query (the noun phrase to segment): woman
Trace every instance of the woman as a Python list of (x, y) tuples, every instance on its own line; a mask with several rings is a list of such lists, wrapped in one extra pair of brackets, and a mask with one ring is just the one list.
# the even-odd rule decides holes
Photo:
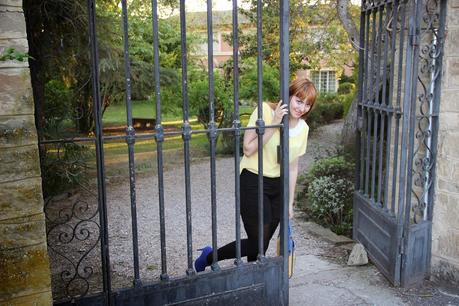
[[(293, 210), (294, 194), (298, 171), (298, 158), (305, 153), (309, 128), (304, 119), (311, 110), (314, 104), (317, 92), (312, 82), (305, 78), (298, 78), (289, 85), (290, 108), (280, 102), (276, 104), (272, 103), (263, 103), (263, 118), (266, 125), (275, 125), (280, 124), (284, 115), (289, 115), (289, 196), (289, 218), (293, 218)], [(257, 260), (258, 246), (258, 140), (256, 130), (247, 130), (244, 135), (243, 147), (244, 155), (241, 161), (240, 190), (241, 215), (248, 238), (241, 240), (241, 257), (247, 256), (249, 262)], [(280, 221), (281, 207), (281, 188), (280, 167), (278, 156), (278, 147), (280, 143), (280, 132), (278, 128), (267, 128), (263, 136), (263, 228), (264, 254), (267, 249), (270, 241)], [(204, 271), (206, 266), (212, 265), (212, 248), (208, 246), (202, 249), (202, 254), (195, 260), (195, 268), (197, 272)], [(236, 242), (234, 241), (218, 249), (218, 260), (236, 258)], [(256, 122), (258, 118), (258, 112), (256, 108), (249, 120), (248, 127), (256, 126)]]

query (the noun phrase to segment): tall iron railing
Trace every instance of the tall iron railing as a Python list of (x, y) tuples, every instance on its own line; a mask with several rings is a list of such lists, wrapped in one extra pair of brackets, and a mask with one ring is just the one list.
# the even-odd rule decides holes
[[(51, 251), (55, 243), (66, 244), (92, 237), (96, 244), (74, 263), (69, 256), (68, 261), (73, 264), (72, 272), (66, 272), (56, 281), (66, 283), (67, 291), (62, 295), (66, 301), (83, 298), (100, 291), (103, 297), (103, 303), (111, 304), (115, 295), (113, 291), (108, 230), (106, 174), (104, 152), (104, 142), (112, 140), (125, 141), (128, 149), (128, 159), (130, 203), (132, 238), (133, 284), (136, 289), (144, 287), (140, 273), (138, 238), (136, 185), (134, 148), (136, 140), (154, 139), (156, 143), (158, 186), (158, 201), (161, 263), (161, 271), (158, 282), (171, 282), (168, 272), (168, 265), (166, 247), (166, 229), (163, 148), (164, 141), (169, 137), (181, 136), (183, 140), (183, 151), (185, 186), (186, 239), (187, 267), (184, 278), (196, 278), (196, 273), (193, 268), (192, 221), (191, 211), (190, 142), (193, 135), (207, 134), (210, 146), (211, 214), (213, 258), (212, 273), (220, 273), (217, 254), (218, 245), (217, 241), (216, 142), (218, 133), (234, 133), (235, 205), (235, 224), (236, 256), (235, 267), (244, 271), (241, 256), (240, 190), (239, 176), (241, 132), (250, 129), (256, 130), (258, 137), (258, 148), (263, 147), (262, 138), (266, 128), (281, 128), (281, 160), (282, 198), (283, 203), (280, 230), (281, 236), (282, 278), (274, 281), (282, 283), (282, 302), (288, 304), (288, 268), (287, 234), (289, 185), (288, 172), (288, 120), (287, 115), (279, 125), (266, 125), (262, 113), (263, 106), (262, 84), (262, 0), (257, 3), (257, 41), (258, 95), (257, 99), (258, 117), (255, 127), (241, 127), (239, 111), (239, 86), (238, 63), (239, 52), (238, 37), (238, 1), (234, 0), (232, 10), (233, 79), (234, 115), (232, 127), (218, 129), (215, 121), (213, 47), (212, 0), (207, 1), (207, 32), (208, 48), (207, 61), (209, 112), (209, 121), (205, 129), (191, 129), (188, 96), (187, 47), (186, 41), (187, 29), (185, 14), (185, 0), (180, 0), (180, 19), (182, 88), (182, 127), (180, 131), (165, 131), (162, 120), (159, 49), (158, 6), (157, 0), (152, 0), (152, 17), (154, 66), (156, 122), (153, 132), (137, 134), (133, 124), (131, 93), (131, 70), (129, 51), (129, 39), (128, 4), (126, 0), (121, 0), (123, 40), (126, 117), (126, 135), (105, 136), (103, 130), (99, 70), (99, 59), (95, 0), (88, 0), (89, 26), (94, 118), (94, 137), (79, 137), (68, 139), (40, 139), (40, 145), (71, 143), (91, 143), (95, 145), (97, 176), (97, 208), (88, 213), (91, 205), (77, 200), (67, 217), (51, 221), (48, 234), (56, 229), (55, 223), (65, 224), (76, 218), (95, 225), (94, 232), (90, 232), (87, 228), (82, 230), (72, 226), (72, 234), (52, 233), (62, 238), (48, 241)], [(289, 55), (288, 0), (280, 1), (280, 51), (281, 99), (288, 105)], [(258, 151), (259, 165), (259, 200), (258, 204), (259, 220), (258, 263), (267, 262), (264, 256), (263, 233), (263, 149)], [(94, 268), (80, 265), (95, 247), (100, 242), (100, 272), (102, 276), (102, 288), (92, 288), (88, 279), (94, 275)], [(81, 290), (72, 291), (67, 289), (75, 279), (86, 282)], [(90, 214), (83, 219), (80, 215), (82, 211)]]

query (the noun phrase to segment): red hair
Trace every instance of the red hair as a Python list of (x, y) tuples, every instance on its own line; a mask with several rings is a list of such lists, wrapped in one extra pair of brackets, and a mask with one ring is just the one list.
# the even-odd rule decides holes
[[(313, 83), (309, 79), (305, 78), (298, 78), (291, 82), (289, 89), (289, 98), (291, 99), (292, 96), (295, 96), (304, 101), (311, 106), (309, 110), (301, 118), (305, 119), (312, 109), (316, 100), (317, 95), (317, 91)], [(277, 103), (268, 103), (274, 111), (277, 107)]]
[(309, 110), (302, 117), (304, 120), (308, 114), (313, 108), (317, 95), (317, 91), (313, 83), (309, 79), (305, 78), (297, 78), (290, 84), (289, 89), (289, 97), (295, 96), (304, 101), (311, 106)]

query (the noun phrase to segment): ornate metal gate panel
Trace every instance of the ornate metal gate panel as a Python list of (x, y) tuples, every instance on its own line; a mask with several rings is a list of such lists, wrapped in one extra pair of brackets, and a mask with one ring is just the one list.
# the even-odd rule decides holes
[[(183, 125), (181, 131), (166, 131), (162, 123), (161, 112), (157, 0), (152, 0), (152, 15), (156, 112), (155, 128), (149, 133), (137, 134), (133, 126), (128, 31), (127, 0), (121, 0), (122, 9), (127, 127), (125, 135), (106, 136), (103, 131), (99, 71), (98, 40), (96, 28), (95, 0), (88, 0), (90, 47), (92, 64), (93, 115), (95, 122), (95, 137), (59, 139), (40, 136), (40, 148), (45, 149), (55, 146), (51, 151), (57, 156), (68, 153), (66, 146), (84, 144), (95, 148), (95, 167), (97, 171), (97, 191), (87, 190), (89, 200), (67, 198), (66, 204), (59, 204), (59, 198), (50, 198), (45, 207), (47, 217), (48, 245), (52, 261), (54, 297), (56, 304), (104, 305), (288, 305), (288, 265), (286, 256), (268, 258), (263, 255), (263, 243), (259, 242), (259, 260), (255, 263), (243, 263), (241, 259), (241, 245), (239, 189), (239, 153), (234, 156), (235, 176), (235, 235), (237, 254), (234, 266), (224, 269), (220, 268), (217, 261), (217, 252), (213, 254), (212, 271), (207, 273), (195, 273), (193, 263), (190, 163), (190, 140), (192, 135), (203, 134), (208, 135), (210, 151), (211, 209), (212, 247), (217, 250), (216, 139), (218, 133), (235, 133), (234, 151), (239, 152), (241, 130), (248, 129), (240, 126), (238, 92), (238, 33), (237, 0), (233, 0), (233, 17), (234, 103), (235, 115), (232, 128), (217, 129), (214, 116), (213, 43), (208, 44), (209, 113), (211, 117), (206, 129), (193, 130), (190, 124), (187, 90), (187, 57), (185, 11), (185, 0), (180, 0), (180, 19), (182, 58)], [(110, 225), (107, 210), (106, 172), (104, 155), (106, 143), (115, 140), (126, 142), (128, 154), (130, 205), (130, 219), (127, 223), (132, 227), (125, 236), (132, 239), (132, 280), (131, 285), (121, 289), (112, 287), (113, 275), (110, 252), (113, 241), (109, 241), (108, 229)], [(155, 139), (158, 171), (158, 199), (151, 199), (151, 209), (158, 209), (159, 219), (156, 237), (160, 240), (160, 275), (153, 281), (142, 279), (140, 269), (138, 237), (141, 233), (137, 224), (136, 169), (134, 149), (136, 140)], [(165, 138), (180, 135), (183, 140), (183, 156), (186, 200), (182, 207), (186, 214), (186, 225), (183, 231), (186, 242), (187, 267), (182, 276), (174, 277), (169, 275), (166, 249), (165, 192), (163, 173), (163, 145)], [(282, 159), (283, 203), (281, 226), (281, 254), (287, 253), (288, 184), (288, 127), (288, 117), (281, 124), (274, 126), (265, 126), (260, 111), (256, 128), (261, 146), (264, 129), (272, 127), (281, 128)], [(288, 101), (289, 60), (288, 13), (288, 1), (280, 1), (281, 95), (283, 101)], [(259, 0), (257, 13), (258, 61), (258, 106), (262, 104), (262, 69), (261, 22), (262, 2)], [(207, 1), (207, 37), (209, 42), (213, 41), (212, 24), (212, 1)], [(259, 212), (263, 217), (263, 197), (259, 197)], [(262, 238), (263, 219), (259, 218), (261, 231), (260, 242)], [(258, 150), (259, 157), (262, 162), (262, 151)]]
[(445, 0), (401, 0), (369, 1), (363, 0), (361, 9), (359, 103), (358, 111), (359, 125), (358, 149), (359, 159), (357, 185), (354, 201), (354, 238), (365, 246), (371, 259), (386, 277), (395, 285), (408, 286), (421, 280), (429, 273), (431, 241), (431, 229), (435, 172), (435, 159), (437, 151), (438, 115), (440, 96), (441, 68), (445, 26)]

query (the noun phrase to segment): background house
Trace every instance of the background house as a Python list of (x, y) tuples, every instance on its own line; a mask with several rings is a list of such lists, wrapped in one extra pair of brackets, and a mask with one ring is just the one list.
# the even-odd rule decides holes
[[(230, 37), (232, 32), (232, 11), (215, 11), (212, 13), (213, 19), (213, 59), (214, 67), (221, 67), (228, 60), (232, 58), (233, 52), (233, 48), (228, 42), (228, 37)], [(321, 61), (319, 70), (311, 69), (295, 71), (297, 75), (307, 77), (313, 81), (320, 92), (325, 92), (334, 93), (338, 91), (340, 75), (351, 76), (353, 72), (353, 66), (352, 59), (349, 59), (348, 65), (342, 65), (340, 70), (330, 66), (326, 61)], [(207, 64), (207, 12), (193, 12), (187, 14), (187, 23), (188, 31), (198, 33), (203, 40), (194, 56), (199, 57), (206, 68)], [(238, 17), (239, 25), (239, 30), (243, 33), (256, 33), (256, 24), (252, 23), (244, 14), (239, 13)], [(312, 32), (321, 33), (319, 26), (311, 24)], [(317, 34), (313, 38), (316, 42), (320, 42), (321, 35)]]

